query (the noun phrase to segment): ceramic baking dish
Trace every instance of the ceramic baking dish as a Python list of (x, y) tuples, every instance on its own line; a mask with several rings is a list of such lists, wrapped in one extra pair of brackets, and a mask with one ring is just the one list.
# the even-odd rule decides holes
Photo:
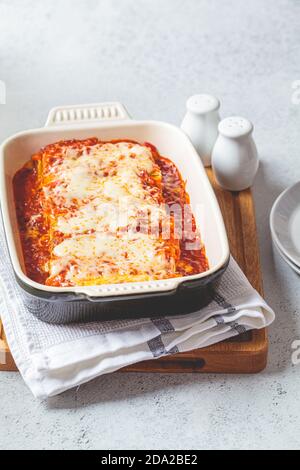
[[(137, 121), (130, 118), (123, 105), (117, 102), (88, 105), (52, 108), (44, 128), (21, 132), (7, 139), (0, 147), (1, 169), (1, 207), (5, 233), (11, 261), (17, 281), (27, 294), (28, 305), (32, 312), (42, 320), (57, 323), (80, 321), (134, 318), (186, 313), (199, 308), (211, 300), (214, 285), (226, 268), (229, 260), (229, 248), (225, 229), (219, 206), (201, 161), (193, 146), (185, 134), (175, 126), (160, 121)], [(210, 267), (208, 271), (200, 274), (163, 280), (106, 285), (67, 287), (58, 287), (46, 286), (33, 281), (25, 274), (23, 256), (18, 231), (12, 184), (12, 179), (17, 170), (36, 152), (45, 145), (67, 139), (83, 139), (94, 136), (103, 140), (122, 139), (131, 139), (141, 142), (150, 142), (156, 146), (161, 154), (170, 158), (176, 165), (187, 183), (186, 187), (191, 199), (191, 205), (205, 245)]]

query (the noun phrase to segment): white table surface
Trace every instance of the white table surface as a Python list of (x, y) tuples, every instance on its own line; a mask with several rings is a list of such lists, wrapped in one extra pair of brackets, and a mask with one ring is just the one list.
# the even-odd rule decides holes
[(117, 374), (103, 377), (46, 402), (36, 401), (17, 373), (0, 373), (0, 448), (80, 448), (84, 449), (151, 448), (181, 449), (214, 448), (300, 448), (300, 366), (291, 366), (292, 341), (300, 338), (300, 279), (273, 253), (268, 224), (269, 213), (274, 199), (284, 188), (300, 179), (300, 105), (292, 104), (292, 82), (300, 78), (300, 2), (296, 0), (221, 0), (47, 0), (0, 0), (0, 79), (7, 84), (7, 105), (0, 105), (0, 140), (19, 130), (40, 126), (45, 122), (48, 110), (55, 105), (118, 100), (124, 103), (133, 117), (157, 119), (179, 124), (185, 109), (185, 100), (189, 95), (200, 92), (211, 92), (221, 98), (221, 115), (240, 114), (253, 120), (261, 165), (254, 189), (266, 297), (277, 313), (277, 320), (270, 329), (270, 351), (268, 368), (257, 376)]

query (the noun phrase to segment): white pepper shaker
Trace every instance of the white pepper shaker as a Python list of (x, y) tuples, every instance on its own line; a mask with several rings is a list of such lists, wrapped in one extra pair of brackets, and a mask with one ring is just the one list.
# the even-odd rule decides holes
[(259, 165), (257, 149), (254, 141), (252, 137), (253, 127), (252, 123), (248, 120), (242, 117), (236, 116), (225, 118), (221, 121), (218, 127), (219, 131), (219, 135), (212, 152), (212, 165), (215, 177), (219, 185), (225, 189), (233, 191), (240, 191), (250, 187), (253, 183)]
[(180, 128), (187, 134), (200, 156), (204, 166), (211, 166), (211, 152), (218, 136), (218, 125), (220, 121), (220, 118), (218, 110), (220, 106), (219, 100), (214, 96), (207, 94), (192, 95), (187, 101), (186, 104), (187, 111)]

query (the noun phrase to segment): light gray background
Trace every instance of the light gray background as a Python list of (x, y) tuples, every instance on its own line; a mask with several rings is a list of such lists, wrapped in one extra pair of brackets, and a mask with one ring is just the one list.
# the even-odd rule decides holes
[(300, 105), (291, 104), (292, 82), (300, 78), (300, 2), (296, 0), (93, 0), (47, 0), (0, 0), (0, 78), (7, 83), (7, 105), (0, 105), (0, 140), (19, 130), (40, 126), (45, 122), (48, 110), (55, 105), (85, 103), (110, 100), (121, 100), (135, 118), (152, 118), (179, 124), (184, 113), (186, 97), (197, 92), (211, 92), (221, 99), (223, 116), (237, 113), (250, 118), (255, 124), (255, 136), (261, 159), (261, 167), (254, 187), (266, 298), (277, 312), (277, 320), (270, 330), (270, 354), (268, 368), (258, 376), (116, 374), (103, 377), (42, 404), (34, 399), (17, 373), (0, 373), (0, 448), (81, 448), (85, 449), (150, 448), (300, 448), (300, 368), (291, 364), (292, 341), (300, 337), (300, 280), (272, 251), (268, 222), (269, 213), (274, 199), (284, 188), (300, 179)]

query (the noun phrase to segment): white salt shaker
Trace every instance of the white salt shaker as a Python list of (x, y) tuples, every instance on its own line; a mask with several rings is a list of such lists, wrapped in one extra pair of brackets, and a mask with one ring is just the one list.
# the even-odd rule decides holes
[(187, 111), (180, 128), (187, 134), (200, 156), (204, 166), (211, 166), (211, 152), (218, 136), (218, 125), (220, 121), (219, 111), (220, 103), (216, 97), (208, 94), (198, 94), (190, 97), (187, 101), (186, 105)]
[(219, 135), (212, 152), (212, 165), (215, 177), (219, 185), (225, 189), (233, 191), (240, 191), (250, 187), (253, 183), (259, 165), (257, 149), (254, 141), (252, 137), (253, 127), (252, 123), (248, 120), (241, 117), (236, 116), (229, 117), (221, 121), (218, 127)]

